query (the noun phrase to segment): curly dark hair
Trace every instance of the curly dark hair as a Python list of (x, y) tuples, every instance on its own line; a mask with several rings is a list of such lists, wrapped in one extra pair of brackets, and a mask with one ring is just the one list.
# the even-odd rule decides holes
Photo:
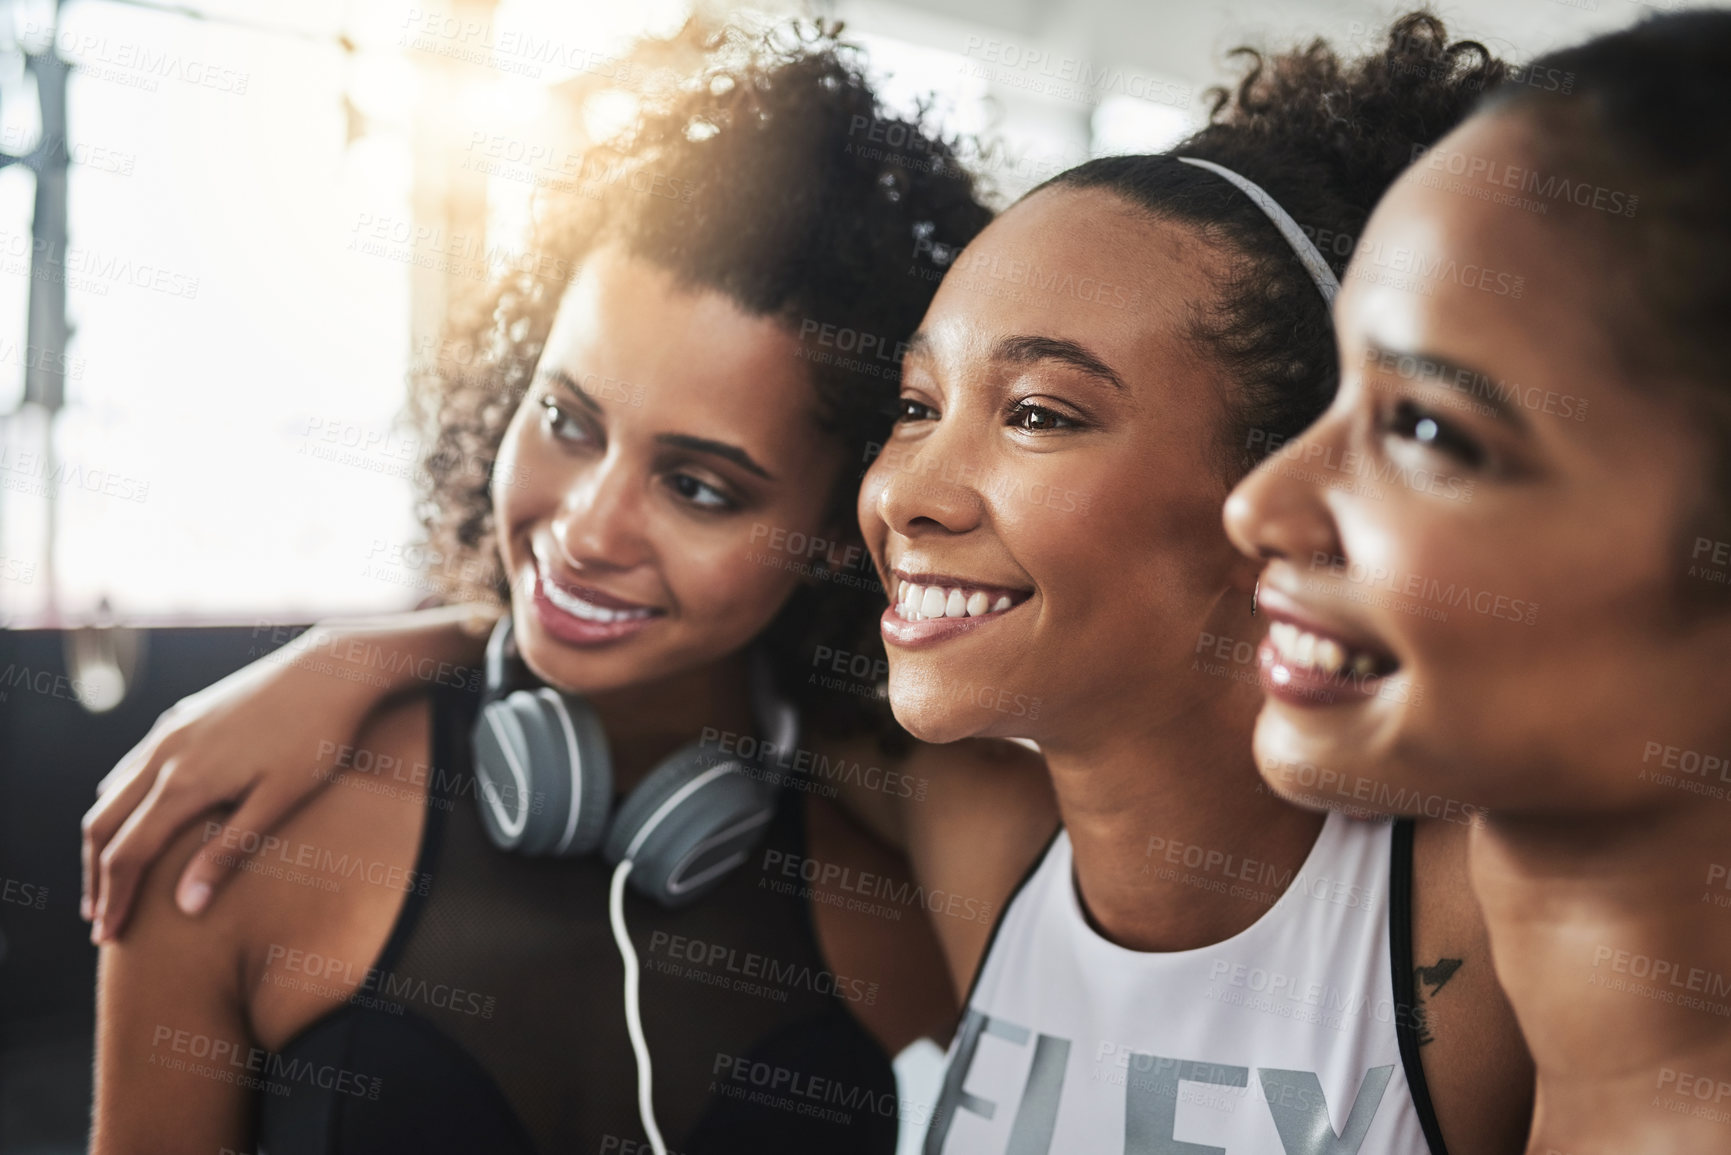
[(1269, 193), (1297, 222), (1340, 276), (1377, 200), (1416, 156), (1466, 117), (1486, 89), (1502, 81), (1508, 67), (1477, 42), (1450, 42), (1442, 21), (1423, 10), (1403, 16), (1390, 27), (1382, 51), (1346, 62), (1320, 38), (1302, 49), (1272, 56), (1244, 46), (1229, 54), (1248, 65), (1235, 89), (1212, 89), (1209, 124), (1165, 155), (1106, 157), (1082, 164), (1039, 187), (1105, 188), (1164, 219), (1189, 223), (1230, 258), (1229, 271), (1214, 300), (1199, 307), (1192, 335), (1226, 369), (1237, 390), (1221, 446), (1225, 480), (1229, 485), (1285, 440), (1305, 429), (1326, 407), (1338, 384), (1338, 363), (1328, 306), (1287, 241), (1244, 193), (1215, 174), (1177, 161), (1178, 156), (1209, 160), (1245, 176)]
[[(465, 352), (440, 358), (417, 375), (410, 412), (428, 431), (418, 512), (435, 555), (468, 563), (443, 600), (509, 599), (497, 554), (489, 490), (492, 467), (506, 427), (529, 387), (562, 292), (584, 256), (606, 242), (653, 263), (693, 290), (719, 291), (751, 315), (777, 319), (806, 346), (822, 421), (848, 463), (830, 496), (829, 514), (853, 544), (858, 542), (853, 506), (864, 465), (889, 431), (899, 388), (899, 349), (921, 320), (950, 254), (932, 235), (965, 244), (991, 219), (950, 144), (926, 125), (924, 108), (907, 118), (885, 112), (839, 28), (787, 23), (759, 36), (733, 26), (709, 32), (692, 23), (669, 41), (649, 42), (638, 52), (652, 61), (678, 57), (678, 43), (698, 49), (695, 73), (645, 110), (625, 137), (585, 153), (577, 193), (549, 205), (534, 229), (531, 269), (508, 276), (451, 317), (443, 347)], [(763, 638), (791, 697), (809, 720), (834, 732), (894, 726), (874, 684), (852, 694), (819, 688), (797, 673), (811, 667), (818, 646), (881, 656), (875, 619), (885, 603), (868, 562), (819, 569), (785, 604)], [(861, 549), (826, 550), (827, 558), (866, 559)]]
[[(1542, 166), (1573, 179), (1577, 190), (1597, 186), (1637, 200), (1622, 213), (1583, 211), (1553, 218), (1576, 241), (1588, 238), (1593, 281), (1608, 286), (1597, 318), (1612, 336), (1623, 376), (1644, 383), (1684, 385), (1719, 445), (1719, 524), (1731, 524), (1731, 400), (1731, 139), (1731, 89), (1731, 12), (1700, 10), (1650, 16), (1633, 27), (1535, 59), (1527, 83), (1508, 83), (1486, 95), (1482, 110), (1529, 117), (1540, 130), (1531, 137)], [(1606, 267), (1620, 271), (1614, 280), (1598, 275)]]

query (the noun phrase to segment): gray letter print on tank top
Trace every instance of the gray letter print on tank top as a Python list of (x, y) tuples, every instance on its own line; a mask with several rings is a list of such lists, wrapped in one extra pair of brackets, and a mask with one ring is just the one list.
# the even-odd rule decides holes
[(1205, 1063), (1137, 1053), (1130, 1056), (1126, 1081), (1125, 1153), (1139, 1155), (1226, 1155), (1226, 1149), (1181, 1141), (1174, 1137), (1180, 1083), (1184, 1081), (1234, 1087), (1248, 1086), (1248, 1068)]
[[(1034, 1052), (1004, 1155), (1049, 1155), (1072, 1041), (1042, 1034), (1036, 1036), (1028, 1028), (969, 1008), (959, 1028), (953, 1060), (947, 1069), (923, 1148), (924, 1155), (941, 1155), (958, 1109), (991, 1121), (1000, 1104), (962, 1090), (983, 1037), (988, 1035), (1024, 1048), (1034, 1038)], [(1316, 1073), (1307, 1071), (1257, 1068), (1260, 1083), (1285, 1155), (1358, 1155), (1394, 1072), (1392, 1065), (1368, 1068), (1340, 1134), (1334, 1132), (1326, 1098)], [(1250, 1068), (1136, 1053), (1130, 1056), (1125, 1084), (1126, 1106), (1124, 1155), (1234, 1155), (1226, 1149), (1175, 1138), (1178, 1096), (1183, 1082), (1247, 1088)]]
[(1394, 1071), (1393, 1066), (1378, 1066), (1367, 1071), (1342, 1131), (1338, 1136), (1333, 1131), (1325, 1096), (1317, 1077), (1313, 1072), (1275, 1069), (1258, 1069), (1267, 1102), (1285, 1151), (1292, 1155), (1356, 1155), (1362, 1145)]
[[(1049, 1152), (1071, 1044), (1069, 1040), (1041, 1034), (1037, 1038), (1029, 1071), (1004, 1155), (1045, 1155)], [(969, 1009), (959, 1029), (954, 1060), (948, 1068), (923, 1148), (925, 1155), (941, 1153), (957, 1109), (966, 1110), (988, 1120), (994, 1119), (998, 1104), (961, 1090), (984, 1033), (1025, 1047), (1031, 1034), (1028, 1028)]]

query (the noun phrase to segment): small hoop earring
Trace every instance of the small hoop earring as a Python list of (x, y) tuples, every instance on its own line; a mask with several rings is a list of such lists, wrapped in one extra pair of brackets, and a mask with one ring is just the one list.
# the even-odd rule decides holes
[(1260, 580), (1258, 578), (1253, 589), (1251, 612), (1252, 617), (1257, 616), (1259, 595)]

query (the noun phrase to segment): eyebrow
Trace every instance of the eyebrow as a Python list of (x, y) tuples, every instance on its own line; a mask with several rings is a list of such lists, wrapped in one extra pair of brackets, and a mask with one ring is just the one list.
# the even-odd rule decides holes
[(1035, 335), (1017, 335), (1001, 339), (993, 349), (993, 359), (1023, 365), (1053, 361), (1095, 378), (1120, 390), (1125, 388), (1121, 378), (1105, 361), (1078, 342), (1066, 339)]
[[(1498, 419), (1514, 428), (1525, 428), (1525, 419), (1518, 407), (1510, 404), (1507, 394), (1511, 387), (1486, 371), (1439, 354), (1423, 350), (1390, 349), (1371, 342), (1366, 345), (1365, 363), (1376, 362), (1377, 371), (1405, 380), (1463, 393), (1490, 408)], [(1411, 374), (1383, 367), (1385, 361), (1399, 362), (1408, 358), (1419, 363), (1419, 372)]]
[(666, 433), (657, 435), (656, 441), (660, 444), (689, 451), (711, 455), (724, 459), (767, 481), (775, 481), (774, 476), (758, 463), (742, 448), (715, 440), (684, 434)]
[(582, 389), (581, 385), (569, 372), (562, 368), (549, 368), (541, 371), (540, 376), (564, 387), (574, 399), (592, 412), (599, 412), (600, 408), (599, 403)]
[[(721, 458), (767, 481), (776, 481), (775, 477), (759, 463), (743, 448), (713, 439), (678, 433), (657, 434), (656, 440), (658, 444)], [(585, 392), (573, 376), (561, 367), (543, 370), (541, 376), (563, 387), (581, 404), (593, 412), (600, 412), (599, 403)]]
[[(1016, 335), (1000, 339), (993, 348), (991, 355), (993, 359), (1023, 365), (1046, 361), (1056, 361), (1119, 389), (1125, 388), (1122, 379), (1105, 361), (1079, 343), (1072, 340), (1035, 335)], [(922, 330), (914, 333), (906, 343), (903, 358), (931, 356), (931, 338)]]

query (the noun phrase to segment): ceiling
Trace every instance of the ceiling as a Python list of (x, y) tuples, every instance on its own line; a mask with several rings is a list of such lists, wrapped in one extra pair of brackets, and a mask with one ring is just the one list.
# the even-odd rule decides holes
[[(1411, 7), (1357, 0), (964, 0), (831, 0), (820, 6), (858, 30), (883, 34), (926, 46), (964, 53), (972, 38), (997, 35), (1024, 52), (1050, 51), (1054, 60), (1068, 56), (1103, 66), (1140, 69), (1202, 86), (1220, 79), (1225, 51), (1241, 43), (1280, 47), (1318, 36), (1368, 49), (1392, 18)], [(1432, 6), (1455, 35), (1482, 40), (1499, 54), (1521, 60), (1600, 32), (1625, 26), (1644, 14), (1679, 5), (1673, 0), (1639, 3), (1634, 0), (1452, 0)], [(1731, 0), (1722, 0), (1704, 6), (1731, 7)]]

